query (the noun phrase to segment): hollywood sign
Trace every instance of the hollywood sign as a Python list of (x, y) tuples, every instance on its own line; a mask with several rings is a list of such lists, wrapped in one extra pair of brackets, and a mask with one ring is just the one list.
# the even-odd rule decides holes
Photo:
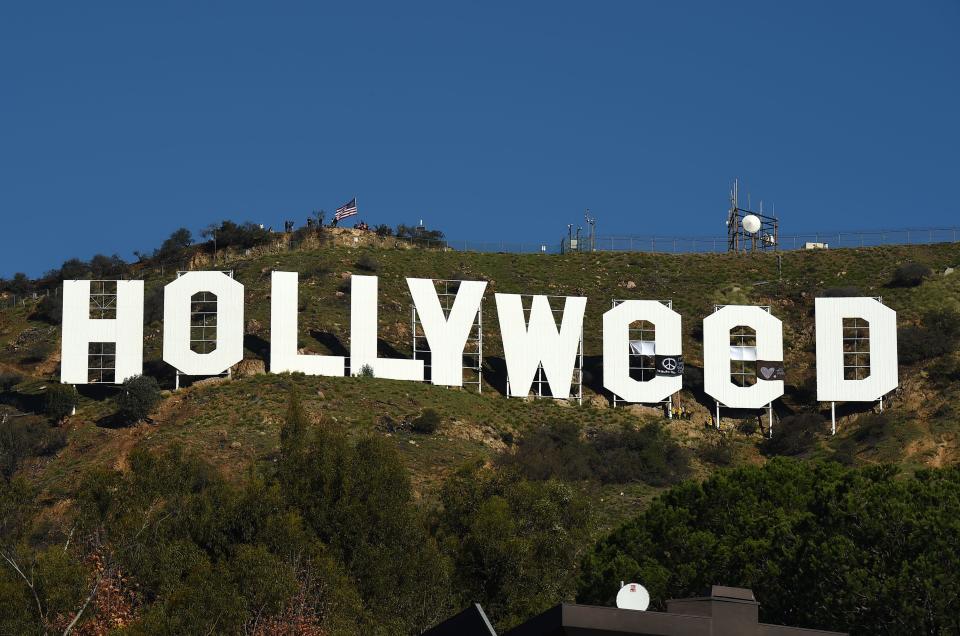
[[(896, 313), (874, 298), (817, 298), (815, 304), (817, 395), (819, 401), (875, 401), (898, 386)], [(243, 359), (244, 285), (219, 271), (188, 272), (166, 285), (164, 293), (163, 360), (187, 376), (219, 375)], [(762, 408), (784, 394), (782, 322), (762, 307), (727, 305), (703, 319), (704, 390), (719, 403), (734, 408)], [(682, 389), (681, 315), (656, 300), (625, 300), (603, 314), (603, 386), (625, 402), (656, 404)], [(496, 293), (495, 300), (511, 396), (527, 396), (541, 367), (553, 397), (569, 398), (577, 357), (582, 351), (582, 327), (587, 297), (565, 297), (559, 326), (547, 296), (533, 295), (529, 311), (524, 309), (522, 295)], [(88, 355), (90, 343), (115, 343), (115, 381), (142, 374), (144, 281), (117, 281), (115, 319), (90, 318), (90, 281), (64, 281), (61, 382), (75, 384), (88, 383)], [(463, 386), (463, 350), (480, 308), (486, 286), (485, 281), (460, 281), (450, 311), (443, 310), (433, 279), (406, 278), (407, 284), (431, 354), (431, 382), (438, 385)], [(347, 372), (347, 357), (298, 353), (298, 273), (272, 272), (270, 346), (270, 373), (301, 372), (309, 375), (342, 376)], [(350, 375), (357, 375), (368, 366), (376, 377), (421, 382), (425, 380), (424, 360), (379, 357), (377, 350), (377, 276), (351, 276)], [(192, 296), (204, 292), (216, 294), (216, 348), (207, 354), (192, 351), (190, 339)], [(869, 324), (869, 368), (864, 379), (844, 378), (844, 319), (857, 318)], [(630, 376), (629, 326), (636, 321), (647, 321), (655, 327), (653, 346), (644, 353), (655, 355), (659, 365), (653, 378), (641, 381)], [(730, 347), (730, 332), (738, 326), (753, 329), (756, 343), (746, 359), (759, 361), (756, 383), (742, 387), (731, 381), (731, 359), (742, 355), (744, 347)]]

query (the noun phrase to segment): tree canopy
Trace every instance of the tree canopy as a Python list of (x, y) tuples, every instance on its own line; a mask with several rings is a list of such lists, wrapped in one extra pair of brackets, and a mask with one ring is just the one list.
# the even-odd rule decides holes
[(765, 622), (849, 631), (853, 634), (931, 634), (960, 633), (960, 469), (922, 471), (911, 477), (884, 466), (850, 470), (833, 463), (812, 464), (778, 457), (763, 467), (748, 467), (718, 474), (701, 483), (687, 482), (663, 494), (646, 511), (611, 534), (584, 559), (578, 593), (580, 602), (611, 604), (621, 580), (639, 581), (649, 588), (656, 607), (663, 609), (665, 599), (698, 595), (712, 583), (753, 588), (761, 605), (761, 617)]

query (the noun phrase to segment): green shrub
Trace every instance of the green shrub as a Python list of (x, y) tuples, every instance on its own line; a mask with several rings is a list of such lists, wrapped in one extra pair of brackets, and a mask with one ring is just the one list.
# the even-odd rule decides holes
[(844, 437), (837, 440), (834, 444), (834, 454), (830, 456), (830, 460), (838, 463), (844, 466), (854, 466), (856, 462), (857, 445), (855, 440), (850, 437)]
[(26, 348), (21, 357), (21, 362), (26, 363), (37, 363), (46, 360), (54, 351), (55, 347), (54, 343), (47, 339), (43, 339), (34, 342)]
[(41, 419), (35, 416), (10, 417), (0, 428), (0, 473), (5, 479), (9, 479), (17, 469), (22, 461), (27, 458), (50, 455), (58, 451), (66, 445), (66, 436), (63, 430), (50, 426)]
[(690, 475), (690, 452), (677, 444), (662, 425), (654, 423), (639, 429), (626, 426), (618, 430), (596, 432), (592, 439), (582, 439), (580, 426), (572, 422), (561, 421), (534, 429), (519, 439), (515, 452), (502, 455), (499, 463), (515, 470), (525, 478), (534, 480), (561, 479), (573, 481), (596, 480), (602, 483), (618, 483), (643, 482), (653, 485), (673, 484)]
[(742, 420), (741, 420), (737, 426), (737, 430), (741, 433), (748, 436), (753, 435), (757, 432), (758, 428), (757, 422), (755, 418), (747, 418)]
[(890, 284), (894, 287), (915, 287), (921, 285), (926, 278), (932, 274), (930, 268), (922, 264), (914, 262), (909, 262), (901, 265), (895, 270)]
[(62, 321), (62, 298), (58, 295), (49, 295), (43, 297), (37, 305), (30, 317), (33, 320), (39, 320), (54, 325), (60, 325)]
[(570, 481), (584, 480), (593, 477), (593, 466), (596, 462), (596, 450), (581, 438), (581, 428), (574, 422), (562, 420), (549, 424), (540, 426), (531, 430), (520, 437), (514, 452), (502, 455), (499, 459), (499, 463), (518, 472), (522, 477), (532, 480), (563, 479)]
[(370, 364), (364, 364), (361, 368), (358, 375), (359, 377), (370, 378), (376, 377), (375, 376), (374, 370)]
[(817, 413), (804, 413), (789, 416), (782, 419), (775, 428), (773, 437), (765, 439), (760, 446), (762, 452), (767, 455), (782, 455), (791, 456), (800, 455), (811, 450), (817, 441), (817, 434), (825, 432), (825, 422)]
[(441, 420), (439, 414), (433, 409), (427, 408), (417, 417), (412, 420), (411, 425), (412, 430), (419, 433), (431, 434), (438, 430)]
[(960, 344), (960, 314), (951, 309), (938, 309), (924, 312), (918, 325), (912, 325), (898, 329), (898, 341), (899, 359), (902, 364), (912, 364), (941, 356), (956, 350)]
[(931, 365), (929, 370), (931, 379), (938, 384), (948, 384), (960, 380), (960, 359), (956, 355), (940, 357), (936, 362)]
[(702, 461), (708, 462), (717, 466), (728, 466), (733, 463), (736, 453), (736, 449), (734, 443), (729, 437), (721, 435), (703, 444), (698, 450), (698, 455)]
[(257, 224), (247, 222), (240, 224), (225, 219), (218, 226), (214, 224), (204, 229), (201, 234), (211, 240), (207, 243), (211, 248), (215, 245), (218, 250), (230, 247), (243, 248), (250, 248), (267, 243), (272, 239), (271, 233)]
[(123, 382), (120, 392), (115, 399), (119, 415), (126, 419), (137, 421), (144, 419), (153, 409), (161, 399), (159, 386), (157, 381), (154, 377), (140, 375), (129, 378)]
[(856, 422), (857, 427), (853, 434), (853, 439), (857, 442), (872, 446), (885, 438), (890, 436), (896, 423), (887, 413), (871, 413), (859, 418)]
[(626, 426), (619, 431), (606, 431), (598, 434), (593, 443), (598, 453), (595, 471), (603, 483), (622, 483), (641, 481), (654, 486), (660, 486), (678, 483), (690, 475), (690, 451), (677, 443), (661, 423), (655, 422), (638, 429)]
[(414, 239), (415, 244), (422, 242), (425, 246), (432, 246), (442, 241), (444, 237), (444, 232), (437, 230), (432, 230), (419, 226), (409, 226), (401, 224), (396, 227), (396, 236), (400, 238), (407, 238)]
[(65, 384), (52, 384), (47, 387), (44, 395), (43, 408), (45, 414), (55, 421), (60, 421), (72, 412), (78, 402), (78, 394), (76, 389), (73, 385)]
[(355, 263), (355, 267), (360, 270), (368, 272), (376, 272), (379, 268), (379, 264), (375, 258), (369, 253), (363, 253)]
[(4, 393), (9, 391), (15, 387), (18, 384), (23, 381), (23, 376), (15, 372), (0, 372), (0, 393)]

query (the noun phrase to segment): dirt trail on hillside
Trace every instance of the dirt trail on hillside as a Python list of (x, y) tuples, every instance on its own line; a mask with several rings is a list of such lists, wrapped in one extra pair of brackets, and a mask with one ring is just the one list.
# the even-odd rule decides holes
[(151, 423), (139, 422), (131, 427), (117, 430), (121, 434), (116, 438), (117, 450), (116, 458), (113, 464), (113, 469), (125, 473), (130, 470), (129, 457), (130, 453), (143, 438), (170, 419), (173, 413), (180, 408), (183, 400), (183, 394), (175, 393), (169, 397), (162, 400), (159, 408), (153, 418)]

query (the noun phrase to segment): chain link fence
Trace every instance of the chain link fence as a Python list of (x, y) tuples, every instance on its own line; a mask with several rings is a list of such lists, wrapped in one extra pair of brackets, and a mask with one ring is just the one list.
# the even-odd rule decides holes
[[(599, 236), (592, 239), (580, 236), (578, 249), (570, 249), (567, 238), (553, 242), (479, 241), (448, 239), (441, 240), (419, 239), (404, 239), (419, 247), (488, 253), (548, 253), (553, 254), (571, 251), (612, 251), (668, 253), (717, 253), (727, 251), (727, 238), (722, 236), (714, 237), (628, 236)], [(888, 245), (932, 244), (960, 241), (960, 227), (944, 227), (862, 231), (820, 232), (786, 235), (780, 235), (777, 250), (786, 251), (806, 249), (808, 244), (821, 245), (827, 248), (855, 248)]]
[(61, 292), (61, 286), (53, 289), (46, 289), (25, 294), (10, 294), (4, 297), (0, 297), (0, 308), (12, 308), (17, 306), (35, 302), (49, 296), (59, 297)]
[[(960, 227), (940, 228), (919, 228), (888, 230), (833, 232), (819, 232), (779, 236), (777, 249), (787, 251), (804, 249), (810, 244), (832, 248), (854, 248), (893, 245), (928, 244), (960, 241)], [(601, 236), (594, 239), (596, 251), (633, 251), (667, 253), (706, 253), (727, 251), (727, 237)], [(589, 239), (581, 239), (581, 244), (586, 245)]]

